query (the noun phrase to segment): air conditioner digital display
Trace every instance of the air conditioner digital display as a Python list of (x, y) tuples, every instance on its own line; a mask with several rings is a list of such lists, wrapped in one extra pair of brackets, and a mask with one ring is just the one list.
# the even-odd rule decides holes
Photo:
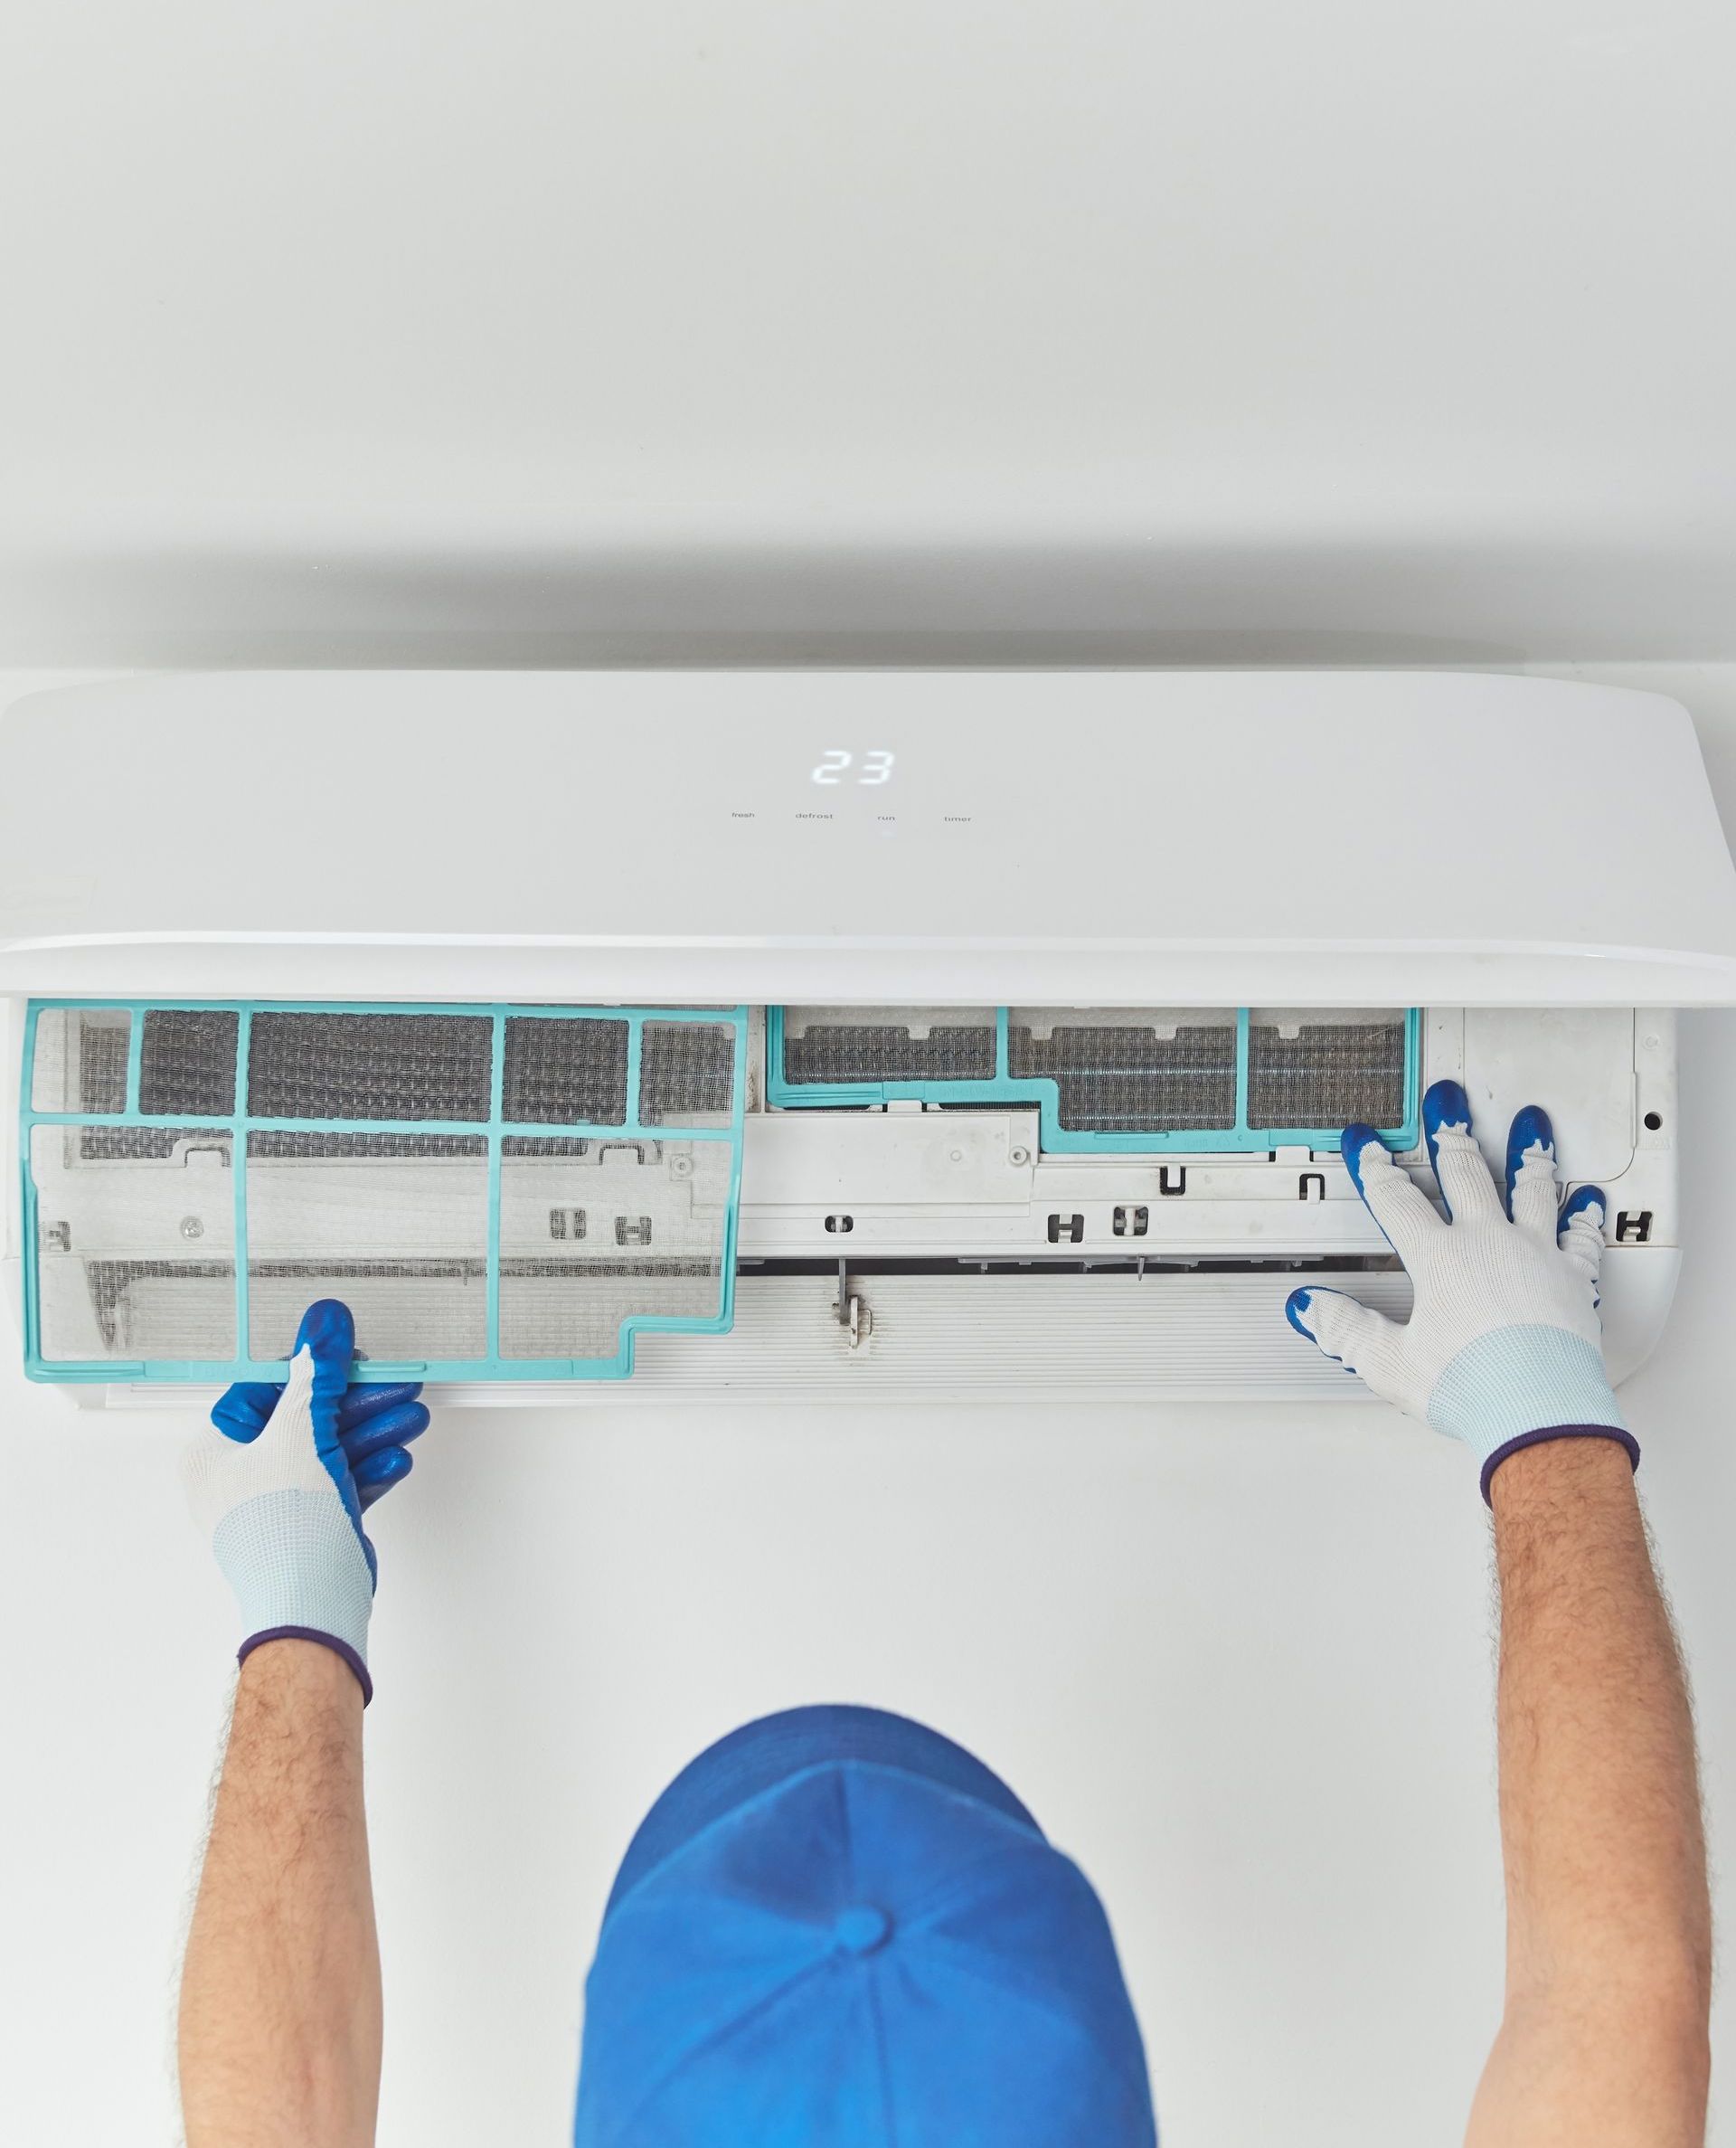
[(849, 749), (827, 749), (810, 777), (814, 784), (829, 787), (850, 782), (861, 787), (877, 787), (891, 781), (896, 757), (892, 751), (875, 748), (864, 751), (858, 756)]

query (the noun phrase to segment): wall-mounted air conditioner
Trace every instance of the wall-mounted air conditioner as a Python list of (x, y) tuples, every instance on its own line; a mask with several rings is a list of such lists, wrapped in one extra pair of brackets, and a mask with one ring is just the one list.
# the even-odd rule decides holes
[(1676, 1276), (1675, 1008), (1736, 1002), (1736, 884), (1686, 713), (1652, 695), (1503, 677), (1403, 673), (304, 673), (161, 677), (30, 695), (0, 721), (0, 993), (10, 997), (8, 1272), (28, 1370), (84, 1402), (147, 1401), (280, 1368), (301, 1306), (325, 1293), (349, 1300), (371, 1372), (416, 1374), (488, 1402), (599, 1396), (1319, 1395), (1358, 1391), (1280, 1317), (1297, 1278), (1324, 1275), (1401, 1314), (1409, 1289), (1338, 1160), (1343, 1125), (1373, 1122), (1424, 1182), (1418, 1099), (1441, 1075), (1462, 1080), (1491, 1145), (1524, 1102), (1551, 1109), (1566, 1179), (1608, 1188), (1607, 1343), (1618, 1378), (1652, 1348)]

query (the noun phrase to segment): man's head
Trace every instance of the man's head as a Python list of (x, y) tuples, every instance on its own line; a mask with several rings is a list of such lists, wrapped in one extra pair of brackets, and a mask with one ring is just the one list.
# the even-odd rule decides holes
[(959, 1746), (908, 1719), (866, 1708), (816, 1706), (753, 1722), (703, 1753), (664, 1793), (634, 1838), (611, 1893), (590, 1981), (575, 2148), (1153, 2148), (1156, 2139), (1143, 2049), (1106, 1917), (1090, 1886), (999, 1779)]

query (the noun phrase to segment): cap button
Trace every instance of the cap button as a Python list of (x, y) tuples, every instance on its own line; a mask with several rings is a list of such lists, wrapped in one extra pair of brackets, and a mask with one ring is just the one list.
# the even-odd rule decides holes
[(860, 1904), (846, 1907), (838, 1916), (835, 1924), (835, 1939), (841, 1948), (859, 1956), (873, 1953), (885, 1943), (892, 1932), (892, 1918), (885, 1911), (873, 1905)]

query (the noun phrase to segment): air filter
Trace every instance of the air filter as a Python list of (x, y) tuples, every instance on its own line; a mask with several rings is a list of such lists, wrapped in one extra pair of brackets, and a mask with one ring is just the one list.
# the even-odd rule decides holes
[(731, 1324), (741, 1154), (745, 1011), (480, 1007), (97, 1006), (34, 1002), (26, 1018), (23, 1126), (27, 1367), (48, 1380), (206, 1380), (281, 1376), (302, 1309), (318, 1296), (342, 1296), (355, 1311), (358, 1348), (373, 1376), (497, 1380), (625, 1377), (640, 1329), (720, 1332)]
[(1420, 1020), (1416, 1011), (1017, 1008), (1001, 1009), (788, 1008), (769, 1009), (769, 1100), (778, 1106), (864, 1107), (907, 1098), (939, 1105), (1037, 1103), (1044, 1150), (1230, 1150), (1335, 1144), (1345, 1123), (1366, 1121), (1400, 1149), (1415, 1145)]

